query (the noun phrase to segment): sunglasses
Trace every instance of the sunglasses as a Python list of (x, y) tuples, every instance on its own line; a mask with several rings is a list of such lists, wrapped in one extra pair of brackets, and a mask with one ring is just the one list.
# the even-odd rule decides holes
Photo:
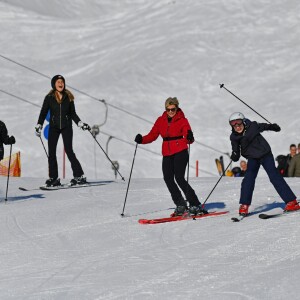
[(166, 108), (166, 111), (169, 112), (174, 112), (178, 109), (176, 108)]
[(243, 125), (243, 121), (241, 120), (232, 120), (231, 122), (230, 120), (230, 125), (234, 127), (242, 126)]

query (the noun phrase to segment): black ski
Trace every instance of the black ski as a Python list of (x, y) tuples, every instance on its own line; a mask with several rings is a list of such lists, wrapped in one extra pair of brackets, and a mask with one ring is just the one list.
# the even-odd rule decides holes
[(47, 191), (53, 191), (67, 189), (81, 188), (90, 187), (106, 185), (108, 183), (102, 182), (100, 183), (93, 183), (79, 184), (75, 185), (67, 184), (63, 184), (59, 186), (50, 187), (44, 186), (42, 186), (38, 189), (42, 190)]
[(262, 219), (267, 219), (280, 217), (285, 216), (292, 214), (296, 212), (300, 212), (300, 210), (296, 210), (298, 211), (284, 211), (280, 213), (272, 214), (263, 214), (265, 213), (259, 214), (259, 218)]
[(225, 171), (224, 162), (223, 156), (220, 156), (219, 160), (221, 164), (222, 173), (223, 175)]
[(105, 185), (115, 181), (109, 180), (106, 181), (90, 182), (80, 185), (76, 185), (72, 186), (69, 184), (63, 184), (59, 186), (52, 187), (42, 186), (38, 188), (36, 188), (28, 189), (23, 187), (19, 187), (20, 190), (23, 191), (29, 191), (44, 190), (51, 191), (65, 189), (76, 188), (80, 188), (98, 186)]
[(267, 219), (279, 217), (283, 215), (283, 213), (271, 214), (266, 214), (262, 213), (264, 214), (259, 214), (259, 218), (262, 219)]

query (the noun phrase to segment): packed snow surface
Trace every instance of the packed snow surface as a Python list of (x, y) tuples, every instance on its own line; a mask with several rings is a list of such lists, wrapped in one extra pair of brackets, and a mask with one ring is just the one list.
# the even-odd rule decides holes
[[(171, 213), (174, 207), (169, 194), (162, 179), (133, 179), (130, 184), (125, 209), (125, 216), (121, 217), (127, 186), (123, 181), (109, 182), (102, 186), (56, 191), (31, 190), (27, 192), (21, 191), (17, 187), (35, 189), (41, 184), (41, 180), (32, 178), (10, 179), (8, 199), (4, 204), (6, 182), (3, 178), (0, 187), (0, 218), (2, 222), (0, 241), (0, 299), (192, 299), (298, 299), (300, 291), (297, 281), (300, 275), (300, 237), (299, 232), (300, 216), (298, 212), (276, 219), (262, 220), (257, 217), (260, 212), (280, 212), (284, 206), (267, 178), (258, 178), (251, 208), (252, 215), (238, 223), (233, 223), (230, 218), (237, 215), (241, 178), (223, 178), (206, 204), (208, 211), (230, 211), (224, 216), (152, 225), (140, 225), (138, 219), (165, 217)], [(192, 178), (190, 182), (203, 202), (216, 182), (215, 178)], [(300, 193), (300, 179), (288, 179), (289, 183), (296, 194)]]

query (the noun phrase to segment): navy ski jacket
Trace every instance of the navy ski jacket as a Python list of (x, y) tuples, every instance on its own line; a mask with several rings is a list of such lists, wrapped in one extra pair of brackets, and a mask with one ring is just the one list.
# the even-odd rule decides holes
[(238, 156), (237, 162), (241, 154), (244, 158), (250, 158), (259, 159), (270, 153), (271, 153), (271, 148), (269, 144), (261, 134), (261, 132), (268, 130), (272, 130), (272, 124), (262, 123), (257, 123), (256, 121), (252, 121), (245, 119), (244, 121), (245, 129), (242, 133), (238, 133), (233, 130), (233, 128), (230, 137), (232, 147), (232, 151), (236, 154), (236, 159)]

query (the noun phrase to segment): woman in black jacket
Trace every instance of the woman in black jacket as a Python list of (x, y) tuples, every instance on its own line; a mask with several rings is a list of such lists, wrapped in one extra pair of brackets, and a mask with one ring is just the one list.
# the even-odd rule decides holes
[(248, 215), (248, 209), (251, 204), (256, 178), (260, 167), (262, 165), (268, 175), (271, 182), (280, 196), (286, 204), (285, 211), (292, 211), (300, 209), (300, 207), (295, 195), (285, 181), (276, 168), (274, 158), (270, 146), (261, 134), (261, 132), (268, 130), (277, 132), (282, 129), (276, 124), (257, 123), (257, 122), (246, 119), (242, 113), (238, 112), (232, 114), (229, 119), (232, 130), (230, 137), (232, 149), (231, 159), (236, 162), (238, 161), (241, 155), (248, 159), (247, 168), (241, 187), (239, 215)]
[(73, 150), (72, 142), (73, 140), (73, 136), (72, 119), (82, 130), (90, 130), (90, 128), (87, 124), (82, 122), (76, 113), (73, 94), (65, 88), (65, 78), (61, 75), (57, 75), (52, 78), (51, 83), (52, 89), (45, 97), (36, 128), (35, 126), (36, 135), (40, 137), (43, 124), (49, 110), (50, 110), (49, 130), (48, 139), (48, 148), (49, 178), (46, 182), (46, 186), (56, 186), (60, 185), (60, 180), (58, 177), (58, 170), (56, 153), (57, 145), (60, 134), (62, 135), (65, 151), (70, 162), (74, 177), (71, 181), (71, 185), (87, 183), (83, 170)]

